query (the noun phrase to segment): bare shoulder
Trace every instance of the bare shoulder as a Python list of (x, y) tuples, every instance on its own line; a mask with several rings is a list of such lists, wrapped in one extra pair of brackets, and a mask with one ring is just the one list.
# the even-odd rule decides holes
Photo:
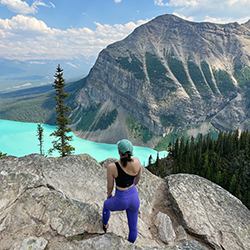
[(133, 157), (133, 159), (134, 163), (139, 164), (141, 165), (140, 161), (137, 157)]
[(134, 164), (136, 165), (139, 170), (142, 166), (139, 159), (137, 157), (133, 157)]
[(113, 171), (117, 168), (116, 167), (115, 163), (112, 163), (108, 165), (107, 170), (112, 171)]

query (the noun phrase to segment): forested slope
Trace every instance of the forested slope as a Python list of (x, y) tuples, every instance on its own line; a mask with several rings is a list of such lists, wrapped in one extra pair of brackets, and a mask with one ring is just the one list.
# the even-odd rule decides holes
[(208, 135), (203, 137), (202, 133), (196, 140), (192, 136), (190, 140), (179, 139), (177, 138), (174, 144), (168, 146), (169, 155), (164, 159), (158, 160), (153, 164), (149, 164), (148, 169), (152, 172), (162, 177), (166, 176), (170, 173), (183, 173), (196, 174), (206, 178), (216, 183), (224, 188), (240, 199), (250, 209), (250, 131), (243, 131), (240, 133), (237, 129), (235, 132), (220, 132), (218, 138), (215, 140)]

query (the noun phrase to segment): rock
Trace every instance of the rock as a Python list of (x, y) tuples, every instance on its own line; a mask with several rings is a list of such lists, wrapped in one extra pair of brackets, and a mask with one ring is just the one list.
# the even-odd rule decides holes
[(1, 157), (0, 162), (0, 243), (1, 249), (19, 250), (24, 248), (43, 249), (77, 249), (135, 249), (200, 250), (208, 250), (212, 248), (218, 250), (243, 250), (250, 249), (250, 228), (250, 212), (239, 200), (217, 185), (205, 179), (198, 176), (183, 174), (169, 176), (166, 180), (159, 178), (143, 168), (141, 180), (137, 186), (141, 204), (139, 212), (138, 225), (138, 237), (134, 245), (126, 241), (128, 233), (127, 217), (125, 211), (111, 213), (110, 226), (107, 234), (103, 233), (101, 217), (103, 203), (106, 197), (106, 172), (105, 163), (102, 167), (98, 162), (88, 155), (80, 155), (61, 158), (46, 158), (40, 155), (30, 155), (20, 158), (8, 156)]
[(205, 249), (199, 242), (195, 241), (193, 241), (189, 240), (185, 242), (179, 245), (178, 244), (178, 249), (185, 250), (205, 250)]
[[(26, 227), (27, 223), (31, 225), (35, 228), (39, 222), (37, 230), (38, 235), (48, 232), (52, 234), (54, 233), (68, 237), (84, 233), (103, 233), (101, 222), (101, 218), (103, 202), (106, 198), (106, 168), (101, 166), (97, 161), (88, 155), (69, 156), (64, 158), (45, 158), (39, 155), (31, 155), (19, 158), (9, 156), (1, 158), (0, 162), (0, 181), (8, 186), (0, 186), (5, 191), (7, 187), (9, 192), (0, 192), (0, 204), (2, 223), (0, 223), (0, 230), (3, 231), (8, 227), (16, 233), (15, 227), (19, 230), (24, 228), (29, 231)], [(154, 240), (148, 228), (149, 219), (149, 215), (152, 211), (154, 204), (154, 194), (160, 184), (165, 181), (155, 176), (144, 168), (140, 183), (137, 187), (139, 193), (141, 205), (138, 226), (139, 232), (137, 240), (137, 244), (148, 245), (159, 245)], [(109, 232), (113, 232), (125, 238), (128, 236), (128, 230), (126, 212), (116, 212), (111, 214)], [(9, 221), (13, 221), (10, 210), (15, 213), (15, 222), (12, 226)], [(10, 207), (17, 208), (12, 211)], [(31, 210), (27, 216), (28, 210)], [(26, 216), (28, 218), (25, 223)]]
[(183, 244), (176, 246), (164, 246), (158, 247), (142, 246), (135, 244), (133, 244), (122, 238), (117, 236), (118, 235), (110, 234), (109, 233), (102, 236), (100, 236), (83, 241), (70, 244), (60, 249), (63, 250), (83, 250), (81, 249), (87, 250), (91, 249), (92, 250), (108, 249), (121, 250), (205, 250), (205, 248), (203, 248), (201, 244), (196, 241), (188, 241), (184, 244)]
[(172, 224), (170, 217), (166, 214), (159, 212), (157, 215), (157, 220), (156, 224), (158, 224), (159, 234), (159, 238), (165, 243), (171, 245), (173, 245), (174, 241), (176, 237)]
[(187, 232), (197, 237), (202, 238), (210, 244), (215, 249), (236, 250), (240, 250), (250, 249), (250, 211), (243, 205), (241, 201), (219, 186), (201, 177), (195, 175), (181, 174), (176, 175), (172, 175), (167, 178), (168, 181), (169, 191), (172, 196), (172, 202), (175, 211), (183, 226)]
[(183, 225), (182, 227), (181, 225), (177, 227), (176, 232), (177, 240), (181, 242), (186, 241), (187, 239), (187, 235), (185, 229), (184, 230)]
[(119, 160), (115, 158), (109, 158), (105, 160), (98, 163), (101, 165), (101, 166), (107, 168), (109, 164), (113, 163)]
[(30, 237), (25, 239), (24, 239), (22, 243), (17, 243), (13, 245), (10, 249), (11, 250), (45, 250), (45, 249), (47, 245), (48, 241), (42, 238)]

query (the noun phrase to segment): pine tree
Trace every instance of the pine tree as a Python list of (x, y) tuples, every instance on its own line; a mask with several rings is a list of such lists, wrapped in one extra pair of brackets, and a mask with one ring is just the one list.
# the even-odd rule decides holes
[(151, 165), (152, 161), (152, 155), (149, 156), (148, 165)]
[(236, 174), (234, 174), (231, 180), (229, 188), (229, 192), (234, 195), (236, 195), (237, 191), (237, 187), (238, 187), (237, 183), (237, 179)]
[(63, 70), (60, 66), (60, 63), (57, 68), (56, 72), (54, 76), (55, 77), (54, 84), (53, 86), (56, 92), (54, 98), (56, 102), (56, 107), (55, 112), (57, 113), (56, 120), (55, 124), (57, 125), (57, 130), (53, 132), (50, 136), (54, 136), (58, 138), (52, 142), (53, 144), (53, 148), (49, 150), (49, 153), (51, 153), (55, 150), (58, 150), (62, 158), (63, 157), (69, 155), (76, 149), (70, 145), (68, 141), (72, 141), (72, 136), (68, 136), (65, 134), (73, 130), (67, 126), (71, 121), (68, 117), (70, 113), (70, 107), (64, 104), (64, 100), (67, 98), (68, 94), (63, 92), (65, 91), (62, 89), (66, 86), (65, 81), (63, 77)]
[(218, 171), (216, 176), (215, 181), (218, 185), (221, 185), (222, 181), (222, 178), (221, 171)]
[(159, 175), (160, 171), (159, 162), (159, 154), (157, 151), (157, 156), (155, 164), (156, 171), (156, 175)]
[(42, 126), (43, 125), (39, 124), (37, 126), (37, 134), (39, 142), (40, 154), (43, 155), (43, 141), (44, 143), (43, 138), (43, 131), (44, 131)]

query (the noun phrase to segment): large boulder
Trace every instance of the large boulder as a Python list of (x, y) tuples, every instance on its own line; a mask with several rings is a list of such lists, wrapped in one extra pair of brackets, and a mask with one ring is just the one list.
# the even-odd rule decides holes
[(243, 205), (241, 201), (219, 186), (201, 177), (195, 175), (181, 174), (172, 175), (167, 178), (168, 182), (169, 192), (171, 196), (171, 202), (176, 215), (178, 216), (179, 223), (183, 226), (188, 233), (206, 241), (215, 249), (224, 250), (245, 250), (250, 249), (250, 211)]

